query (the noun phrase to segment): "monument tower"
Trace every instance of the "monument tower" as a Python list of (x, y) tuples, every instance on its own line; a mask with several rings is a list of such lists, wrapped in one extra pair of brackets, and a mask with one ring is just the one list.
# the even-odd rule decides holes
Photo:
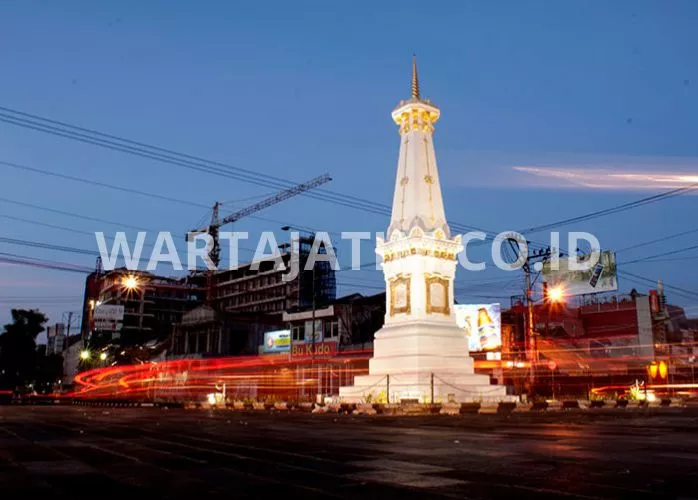
[(346, 401), (361, 401), (370, 395), (374, 398), (388, 391), (391, 403), (404, 399), (416, 399), (428, 403), (433, 393), (435, 401), (446, 401), (450, 398), (460, 402), (485, 399), (500, 400), (505, 398), (505, 386), (490, 385), (489, 376), (474, 373), (473, 360), (469, 355), (466, 334), (457, 326), (454, 311), (454, 280), (458, 254), (463, 248), (460, 235), (452, 236), (446, 220), (433, 142), (434, 125), (440, 116), (440, 110), (427, 99), (421, 99), (416, 61), (413, 57), (411, 98), (400, 102), (391, 115), (399, 129), (400, 145), (391, 219), (385, 241), (378, 239), (376, 253), (382, 257), (386, 289), (386, 313), (384, 327), (375, 334), (373, 358), (369, 362), (369, 374), (355, 377), (354, 386), (340, 387), (340, 397)]

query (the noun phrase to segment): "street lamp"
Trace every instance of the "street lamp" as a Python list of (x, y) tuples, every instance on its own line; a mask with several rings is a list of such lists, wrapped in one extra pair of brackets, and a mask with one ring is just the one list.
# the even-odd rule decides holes
[(558, 303), (564, 301), (564, 288), (561, 286), (556, 286), (548, 288), (548, 294), (547, 299), (552, 303)]
[(105, 352), (100, 353), (100, 357), (99, 355), (101, 361), (105, 361), (107, 358), (107, 353)]
[(80, 353), (80, 358), (83, 360), (88, 360), (90, 357), (90, 352), (87, 350), (82, 350)]

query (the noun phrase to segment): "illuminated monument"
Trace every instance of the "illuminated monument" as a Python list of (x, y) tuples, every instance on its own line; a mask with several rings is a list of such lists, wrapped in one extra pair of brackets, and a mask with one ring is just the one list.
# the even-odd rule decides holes
[(384, 327), (375, 335), (373, 358), (369, 361), (369, 375), (355, 377), (354, 386), (339, 388), (342, 400), (356, 402), (390, 392), (390, 402), (397, 402), (402, 399), (417, 399), (429, 403), (433, 391), (435, 401), (501, 400), (506, 398), (504, 386), (490, 385), (489, 376), (474, 373), (473, 360), (468, 353), (468, 342), (463, 331), (456, 324), (453, 308), (454, 300), (454, 280), (458, 254), (463, 248), (460, 235), (452, 237), (445, 215), (432, 137), (434, 125), (441, 113), (438, 108), (420, 96), (416, 63), (413, 59), (411, 99), (400, 102), (392, 114), (401, 138), (391, 220), (385, 240), (378, 240), (376, 251), (383, 259), (383, 268), (386, 285), (386, 314)]

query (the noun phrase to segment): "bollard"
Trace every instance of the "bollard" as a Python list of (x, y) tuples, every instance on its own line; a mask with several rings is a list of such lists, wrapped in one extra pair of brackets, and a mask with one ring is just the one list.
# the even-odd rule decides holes
[(461, 404), (454, 402), (448, 402), (441, 405), (440, 414), (445, 415), (459, 415), (461, 411)]
[(356, 405), (356, 409), (354, 410), (353, 414), (358, 415), (364, 414), (365, 415), (376, 415), (377, 411), (375, 409), (372, 404), (366, 403), (360, 403)]
[(499, 402), (482, 402), (478, 410), (478, 414), (497, 414), (499, 407)]
[(517, 402), (515, 408), (514, 406), (513, 412), (520, 413), (526, 412), (530, 412), (533, 408), (533, 404), (529, 403)]

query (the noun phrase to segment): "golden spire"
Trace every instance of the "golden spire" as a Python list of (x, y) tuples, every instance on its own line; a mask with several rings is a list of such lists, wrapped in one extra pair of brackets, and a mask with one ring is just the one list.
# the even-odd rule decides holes
[(420, 100), (419, 84), (416, 59), (416, 54), (413, 54), (412, 69), (412, 81), (411, 85), (412, 91), (412, 98)]

